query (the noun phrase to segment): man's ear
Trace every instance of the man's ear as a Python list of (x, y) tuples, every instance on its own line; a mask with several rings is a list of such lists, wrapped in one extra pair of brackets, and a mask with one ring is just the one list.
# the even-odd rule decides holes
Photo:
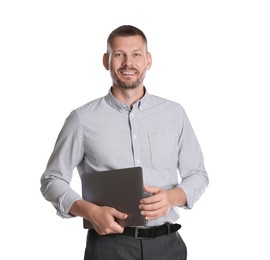
[(150, 52), (148, 52), (147, 55), (147, 69), (149, 70), (151, 68), (152, 64), (152, 57)]
[(108, 69), (109, 71), (109, 57), (108, 53), (104, 53), (103, 58), (103, 65), (107, 71)]

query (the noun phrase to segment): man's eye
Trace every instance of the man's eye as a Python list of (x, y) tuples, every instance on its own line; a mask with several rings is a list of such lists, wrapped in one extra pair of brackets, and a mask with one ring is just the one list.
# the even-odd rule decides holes
[(125, 56), (121, 53), (116, 53), (115, 52), (114, 57), (122, 57)]
[(139, 53), (134, 53), (133, 56), (136, 57), (141, 56), (141, 54)]

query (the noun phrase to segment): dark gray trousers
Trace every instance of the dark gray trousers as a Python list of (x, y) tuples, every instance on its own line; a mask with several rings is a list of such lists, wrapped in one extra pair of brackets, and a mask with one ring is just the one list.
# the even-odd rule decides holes
[(101, 236), (97, 234), (93, 229), (88, 232), (87, 243), (85, 253), (84, 260), (149, 260), (187, 260), (187, 251), (186, 246), (179, 233), (177, 232), (167, 235), (161, 236), (156, 238), (148, 239), (134, 239), (136, 238), (120, 235), (109, 235)]

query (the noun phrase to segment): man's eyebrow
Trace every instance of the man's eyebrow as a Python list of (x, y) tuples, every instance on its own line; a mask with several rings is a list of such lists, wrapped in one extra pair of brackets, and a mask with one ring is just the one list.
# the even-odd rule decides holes
[(113, 50), (112, 53), (123, 52), (124, 54), (124, 51), (122, 50)]
[[(120, 49), (118, 50), (114, 50), (111, 52), (112, 54), (119, 53), (126, 53), (126, 51)], [(134, 53), (139, 53), (137, 52), (143, 53), (144, 51), (144, 50), (140, 48), (141, 49), (135, 49), (129, 52)]]

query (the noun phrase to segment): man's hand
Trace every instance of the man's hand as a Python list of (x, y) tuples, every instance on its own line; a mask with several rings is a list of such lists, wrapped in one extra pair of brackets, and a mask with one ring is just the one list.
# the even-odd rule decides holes
[(139, 207), (141, 210), (141, 214), (146, 217), (145, 218), (146, 220), (150, 220), (157, 219), (157, 218), (165, 216), (169, 211), (171, 207), (179, 205), (183, 205), (186, 204), (186, 197), (182, 189), (178, 188), (176, 188), (169, 190), (165, 190), (158, 188), (160, 187), (155, 187), (145, 186), (144, 189), (147, 192), (153, 194), (152, 196), (145, 198), (140, 201), (140, 205)]
[(93, 226), (93, 227), (97, 232), (100, 235), (102, 235), (114, 233), (122, 233), (124, 230), (124, 228), (118, 224), (115, 220), (115, 219), (119, 219), (123, 220), (127, 218), (128, 215), (124, 213), (118, 211), (114, 208), (108, 207), (105, 206), (101, 207), (98, 206), (91, 214), (91, 222)]
[(82, 199), (79, 200), (74, 202), (70, 209), (69, 213), (75, 216), (80, 216), (90, 221), (98, 234), (102, 235), (116, 233), (122, 233), (124, 229), (123, 227), (118, 224), (115, 220), (118, 219), (125, 220), (128, 216), (128, 215), (124, 213), (120, 212), (114, 208), (110, 207), (103, 206), (99, 206), (88, 202)]

